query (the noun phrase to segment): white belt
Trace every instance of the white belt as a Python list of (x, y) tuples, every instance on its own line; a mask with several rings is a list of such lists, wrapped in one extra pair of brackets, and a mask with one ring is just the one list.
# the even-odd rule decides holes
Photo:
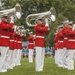
[(67, 40), (70, 41), (74, 41), (75, 43), (75, 40), (71, 39)]
[(62, 41), (57, 41), (60, 42), (64, 42)]
[(11, 40), (9, 41), (13, 41), (15, 40)]
[(23, 43), (20, 41), (18, 41), (18, 43)]
[(9, 36), (0, 36), (3, 38), (9, 38)]
[(44, 36), (36, 36), (36, 38), (44, 38)]
[(30, 43), (28, 44), (32, 44), (34, 43)]
[(69, 38), (65, 38), (63, 39), (67, 39)]

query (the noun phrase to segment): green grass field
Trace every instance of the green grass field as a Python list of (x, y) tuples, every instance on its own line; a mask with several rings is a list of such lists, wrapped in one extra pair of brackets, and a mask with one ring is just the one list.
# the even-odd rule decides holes
[(55, 58), (45, 58), (45, 63), (44, 70), (41, 72), (36, 72), (35, 69), (35, 61), (34, 59), (34, 63), (29, 63), (27, 58), (22, 58), (21, 64), (23, 65), (15, 67), (14, 68), (13, 70), (8, 70), (8, 72), (4, 73), (0, 73), (0, 75), (75, 75), (75, 69), (74, 71), (70, 71), (66, 69), (56, 67), (58, 66), (56, 64), (55, 66), (54, 59)]

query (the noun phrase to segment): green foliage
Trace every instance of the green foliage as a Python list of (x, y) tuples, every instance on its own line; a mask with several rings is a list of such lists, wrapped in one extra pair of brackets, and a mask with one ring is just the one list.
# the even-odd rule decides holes
[[(50, 24), (50, 34), (46, 37), (47, 43), (47, 45), (52, 46), (54, 45), (53, 41), (54, 37), (54, 33), (56, 30), (57, 26), (62, 24), (62, 21), (69, 19), (69, 20), (73, 20), (75, 24), (75, 16), (74, 18), (75, 14), (75, 9), (74, 11), (75, 7), (75, 0), (3, 0), (1, 1), (5, 4), (3, 6), (5, 9), (14, 7), (17, 2), (20, 3), (20, 4), (22, 8), (22, 18), (15, 23), (18, 25), (24, 25), (24, 26), (26, 29), (29, 28), (32, 32), (34, 28), (29, 27), (26, 25), (26, 23), (25, 18), (28, 16), (26, 15), (38, 13), (42, 12), (49, 11), (50, 7), (53, 6), (56, 10), (56, 21)], [(27, 38), (26, 39), (27, 41)]]

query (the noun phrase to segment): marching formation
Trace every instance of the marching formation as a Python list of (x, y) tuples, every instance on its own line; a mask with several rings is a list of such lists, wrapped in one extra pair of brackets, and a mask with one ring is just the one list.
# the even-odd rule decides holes
[[(13, 69), (14, 66), (22, 65), (21, 64), (20, 62), (21, 58), (22, 42), (22, 38), (24, 38), (26, 33), (24, 32), (26, 32), (24, 27), (22, 26), (18, 26), (14, 25), (14, 22), (15, 18), (18, 19), (20, 19), (21, 15), (20, 12), (21, 14), (21, 8), (19, 4), (16, 4), (15, 8), (10, 9), (1, 11), (0, 16), (1, 21), (0, 24), (0, 72), (7, 72), (7, 69)], [(36, 26), (34, 28), (34, 33), (35, 33), (34, 37), (32, 33), (29, 33), (30, 36), (28, 37), (29, 45), (28, 44), (29, 52), (29, 57), (28, 55), (29, 62), (33, 62), (33, 50), (35, 45), (36, 56), (35, 57), (35, 70), (38, 71), (43, 71), (44, 64), (44, 60), (45, 48), (44, 49), (45, 45), (45, 39), (44, 35), (49, 33), (48, 19), (49, 17), (45, 19), (46, 18), (41, 18), (45, 16), (47, 16), (51, 14), (51, 12), (50, 11), (46, 12), (45, 11), (44, 16), (42, 12), (41, 14), (42, 17), (40, 17), (39, 18), (40, 14), (40, 12), (37, 16), (36, 14), (37, 18), (35, 18)], [(54, 19), (53, 22), (55, 19), (55, 18), (52, 14), (52, 18)], [(27, 24), (31, 25), (28, 22), (27, 20)], [(28, 21), (29, 16), (27, 19)]]
[[(16, 26), (14, 23), (15, 16), (20, 19), (21, 16), (19, 11), (17, 10), (18, 8), (21, 9), (20, 5), (19, 4), (15, 6), (17, 7), (10, 10), (7, 10), (1, 11), (0, 20), (1, 18), (0, 25), (0, 72), (7, 72), (8, 69), (13, 69), (13, 67), (20, 65), (21, 65), (20, 60), (21, 60), (22, 44), (22, 39), (25, 38), (26, 34), (25, 32), (26, 32), (24, 27), (22, 26)], [(36, 52), (35, 59), (35, 70), (38, 71), (43, 71), (44, 64), (45, 48), (45, 35), (48, 35), (50, 31), (49, 26), (49, 22), (54, 21), (56, 20), (55, 15), (50, 12), (52, 11), (48, 11), (48, 12), (41, 13), (28, 15), (26, 19), (26, 21), (28, 25), (29, 26), (33, 26), (31, 27), (35, 26), (34, 29), (34, 34), (35, 34), (34, 36), (32, 32), (29, 33), (28, 42), (29, 40), (28, 50), (29, 48), (29, 54), (28, 59), (31, 64), (33, 61), (33, 52), (34, 48)], [(55, 64), (57, 64), (59, 68), (60, 67), (67, 68), (69, 70), (74, 70), (74, 63), (75, 47), (75, 26), (74, 26), (72, 21), (69, 21), (67, 20), (63, 22), (63, 25), (59, 26), (58, 27), (55, 34), (53, 35), (55, 36), (54, 40), (55, 44), (54, 48), (55, 52)], [(33, 20), (36, 22), (36, 25), (33, 25), (29, 23)], [(15, 12), (15, 14), (17, 15), (13, 16)], [(13, 15), (10, 15), (11, 14)]]
[(74, 62), (75, 48), (75, 32), (74, 28), (75, 30), (74, 25), (72, 21), (70, 21), (67, 20), (63, 22), (63, 25), (59, 26), (55, 34), (54, 43), (55, 41), (55, 48), (54, 46), (55, 52), (55, 64), (59, 65), (57, 66), (60, 67), (67, 68), (69, 70), (74, 70)]
[(21, 65), (20, 60), (21, 60), (21, 56), (22, 44), (22, 37), (23, 39), (24, 37), (26, 36), (19, 32), (20, 29), (16, 29), (16, 32), (15, 30), (14, 26), (15, 28), (14, 21), (13, 17), (10, 17), (10, 18), (6, 15), (5, 15), (1, 17), (0, 28), (0, 72), (6, 72), (8, 68), (9, 69), (13, 69), (13, 67), (20, 65)]

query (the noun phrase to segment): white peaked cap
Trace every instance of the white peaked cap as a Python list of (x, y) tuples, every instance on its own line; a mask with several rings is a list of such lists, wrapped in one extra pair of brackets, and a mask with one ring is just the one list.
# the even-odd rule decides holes
[(69, 22), (69, 20), (65, 20), (64, 22), (63, 20), (63, 24), (68, 24)]
[(56, 28), (58, 29), (59, 28), (63, 28), (63, 25), (61, 25)]
[(41, 17), (37, 17), (36, 20), (43, 20), (43, 18)]
[(68, 23), (72, 25), (73, 23), (73, 21), (71, 21)]
[(62, 25), (59, 26), (60, 28), (64, 26)]

